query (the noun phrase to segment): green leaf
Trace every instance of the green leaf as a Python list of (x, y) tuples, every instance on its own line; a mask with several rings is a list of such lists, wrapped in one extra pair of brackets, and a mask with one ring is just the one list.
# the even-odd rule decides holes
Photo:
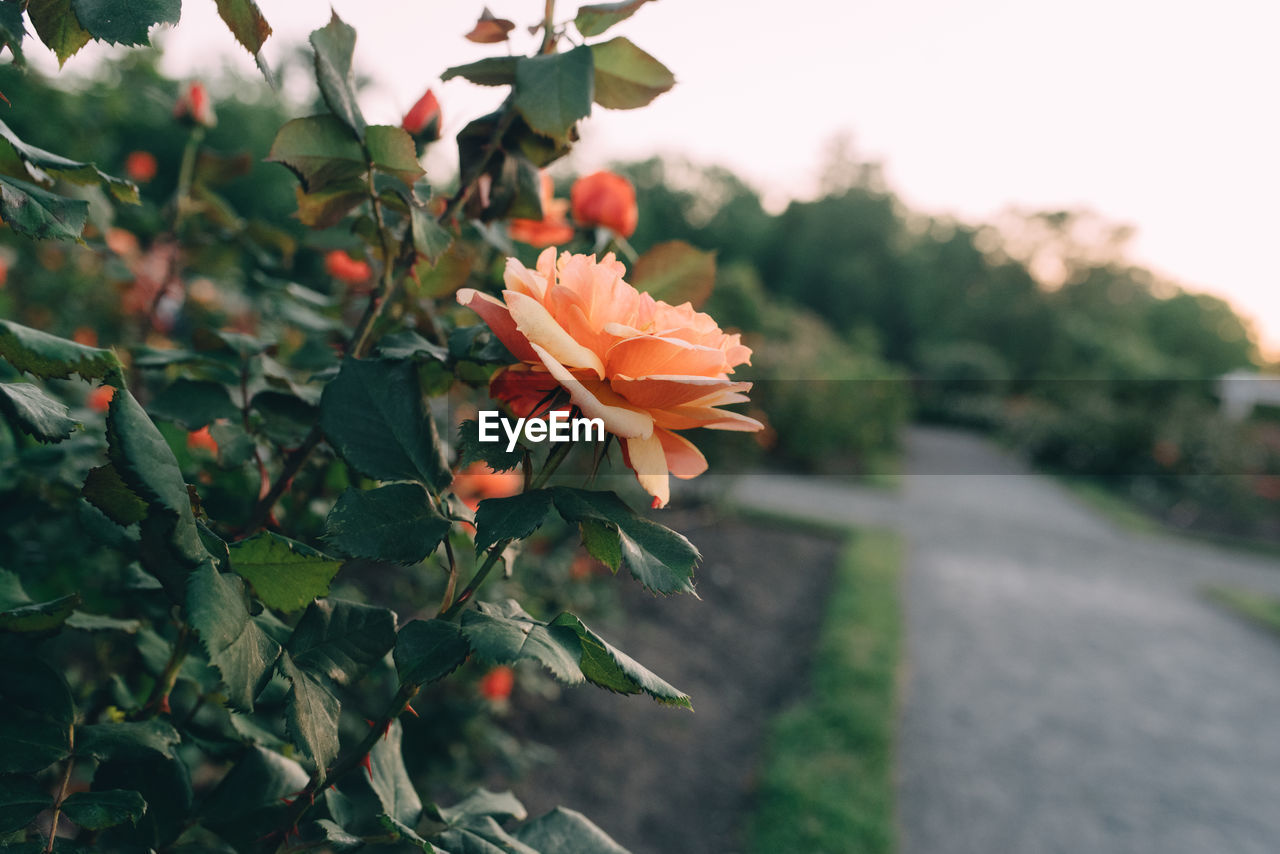
[(127, 822), (134, 825), (145, 812), (147, 805), (142, 795), (135, 791), (123, 790), (106, 790), (108, 791), (76, 792), (67, 797), (62, 806), (63, 812), (69, 819), (84, 828), (96, 831)]
[(382, 172), (396, 176), (409, 185), (425, 173), (419, 162), (413, 138), (402, 128), (395, 126), (376, 125), (367, 127), (365, 145), (373, 166)]
[(7, 177), (0, 177), (0, 218), (16, 232), (35, 239), (56, 239), (79, 240), (88, 216), (89, 205), (86, 201), (56, 195), (27, 182)]
[(257, 56), (266, 40), (271, 35), (272, 30), (253, 0), (216, 0), (218, 12), (238, 42), (252, 54)]
[(505, 498), (491, 498), (480, 501), (476, 513), (476, 535), (475, 540), (477, 554), (504, 539), (524, 539), (540, 527), (552, 506), (552, 494), (545, 490), (533, 490)]
[(410, 217), (415, 252), (433, 266), (443, 253), (448, 250), (453, 240), (452, 234), (438, 223), (436, 219), (425, 206), (414, 203), (410, 208)]
[(207, 562), (209, 557), (201, 541), (191, 506), (190, 496), (173, 453), (163, 436), (130, 392), (119, 388), (112, 398), (107, 417), (108, 456), (124, 484), (148, 505), (146, 517), (141, 521), (143, 567), (160, 580), (172, 597), (179, 598), (187, 570)]
[(521, 58), (516, 67), (516, 80), (514, 104), (530, 127), (537, 132), (550, 137), (561, 137), (566, 135), (574, 123), (590, 114), (594, 87), (592, 54), (590, 47), (580, 46), (565, 52)]
[(583, 675), (592, 683), (618, 693), (630, 694), (645, 693), (661, 703), (693, 709), (688, 695), (675, 688), (596, 635), (577, 617), (568, 613), (561, 613), (549, 625), (569, 628), (578, 636), (582, 650), (580, 664)]
[(617, 37), (607, 42), (591, 45), (594, 63), (594, 101), (603, 107), (614, 109), (635, 109), (646, 105), (675, 85), (675, 77), (663, 64), (625, 38)]
[(405, 625), (397, 635), (394, 652), (394, 659), (401, 684), (425, 685), (447, 676), (463, 663), (471, 650), (458, 625), (438, 619), (426, 620), (415, 620)]
[(79, 22), (94, 38), (114, 44), (140, 45), (149, 44), (148, 32), (157, 23), (177, 24), (180, 18), (181, 0), (72, 0), (71, 5)]
[(461, 77), (475, 84), (486, 86), (512, 85), (516, 79), (516, 67), (520, 58), (512, 55), (486, 58), (472, 63), (451, 67), (441, 74), (441, 81), (447, 81), (456, 77)]
[(468, 854), (542, 854), (521, 842), (502, 828), (494, 818), (487, 816), (470, 819), (465, 826), (455, 826), (434, 837), (446, 851)]
[(311, 33), (310, 41), (315, 53), (315, 74), (322, 95), (331, 112), (339, 118), (357, 139), (364, 140), (366, 124), (357, 103), (352, 62), (356, 36), (355, 30), (340, 19), (335, 10), (328, 25)]
[(4, 122), (0, 120), (0, 146), (6, 147), (27, 167), (27, 172), (34, 181), (41, 182), (47, 181), (49, 176), (59, 177), (78, 185), (99, 185), (120, 201), (132, 204), (139, 204), (138, 188), (133, 182), (106, 174), (92, 164), (69, 159), (23, 142)]
[(221, 825), (242, 821), (251, 813), (264, 807), (279, 806), (279, 799), (294, 795), (307, 784), (310, 777), (300, 764), (275, 752), (256, 746), (252, 746), (208, 796), (202, 805), (201, 813), (211, 825)]
[(147, 515), (148, 505), (127, 486), (113, 465), (107, 464), (89, 470), (81, 494), (88, 502), (101, 511), (112, 521), (123, 527), (142, 521)]
[(322, 395), (320, 424), (329, 442), (352, 467), (370, 477), (380, 480), (416, 480), (434, 489), (442, 489), (452, 481), (452, 473), (442, 455), (432, 416), (424, 404), (415, 364), (408, 362), (346, 359), (343, 363), (338, 376), (326, 386)]
[(160, 393), (148, 407), (151, 417), (175, 422), (190, 431), (204, 427), (219, 419), (239, 419), (240, 411), (232, 401), (226, 387), (219, 383), (209, 381), (180, 378)]
[(71, 748), (71, 730), (75, 715), (75, 708), (68, 687), (61, 675), (39, 660), (25, 657), (0, 661), (0, 669), (5, 678), (0, 683), (0, 773), (34, 773), (67, 756)]
[(422, 804), (405, 768), (401, 746), (402, 738), (402, 726), (398, 720), (393, 720), (383, 738), (379, 739), (369, 754), (370, 764), (369, 782), (385, 812), (409, 827), (417, 825), (422, 813)]
[(509, 791), (495, 792), (482, 788), (477, 788), (460, 801), (449, 808), (433, 805), (428, 808), (428, 817), (451, 826), (464, 824), (472, 819), (486, 816), (490, 816), (500, 821), (511, 819), (522, 822), (527, 816), (527, 812), (522, 803)]
[(299, 610), (318, 597), (326, 596), (331, 581), (341, 567), (341, 561), (333, 559), (310, 547), (272, 532), (264, 532), (250, 538), (228, 545), (232, 569), (251, 584), (257, 597), (268, 606), (286, 612)]
[(268, 439), (283, 447), (296, 447), (302, 444), (314, 425), (318, 414), (317, 408), (296, 395), (280, 391), (266, 390), (254, 395), (250, 404), (251, 408), (262, 416), (261, 431)]
[(217, 462), (220, 467), (229, 469), (238, 467), (248, 462), (252, 458), (255, 446), (253, 440), (239, 423), (213, 423), (209, 429), (211, 437), (217, 445)]
[(229, 705), (240, 710), (253, 711), (254, 700), (270, 678), (272, 668), (282, 649), (250, 616), (243, 581), (235, 575), (219, 573), (207, 563), (192, 573), (188, 582), (186, 606), (189, 623), (200, 635), (211, 662), (220, 674), (225, 687)]
[(390, 610), (338, 599), (322, 599), (313, 603), (303, 615), (287, 644), (287, 649), (295, 664), (309, 672), (322, 675), (340, 685), (351, 685), (371, 666), (381, 660), (396, 643), (395, 616)]
[(367, 199), (367, 186), (358, 179), (347, 179), (328, 185), (322, 190), (310, 193), (305, 192), (301, 186), (296, 189), (298, 208), (297, 217), (306, 226), (316, 229), (323, 229), (335, 226), (351, 211)]
[(326, 686), (313, 676), (299, 668), (287, 652), (280, 657), (281, 671), (291, 685), (286, 706), (286, 729), (294, 745), (313, 762), (322, 778), (339, 753), (338, 727), (340, 710), (339, 701)]
[(413, 483), (398, 483), (371, 490), (348, 489), (341, 496), (326, 520), (326, 538), (338, 550), (350, 556), (376, 559), (408, 565), (420, 562), (433, 553), (450, 529), (451, 523), (437, 512), (423, 487)]
[(634, 264), (629, 279), (636, 288), (673, 305), (689, 302), (696, 308), (700, 307), (712, 293), (716, 276), (716, 253), (700, 250), (683, 241), (674, 240), (657, 244), (642, 255)]
[(70, 437), (77, 427), (83, 426), (70, 416), (68, 408), (60, 402), (50, 397), (38, 387), (29, 383), (0, 383), (0, 412), (4, 412), (21, 430), (41, 442), (59, 442)]
[(617, 843), (602, 830), (579, 812), (563, 807), (556, 807), (548, 813), (521, 826), (515, 834), (520, 841), (539, 851), (561, 854), (628, 854), (627, 850)]
[(134, 844), (120, 847), (124, 850), (164, 849), (186, 829), (192, 800), (191, 781), (185, 762), (168, 759), (153, 752), (144, 752), (124, 758), (112, 760), (100, 765), (94, 775), (93, 786), (95, 791), (128, 790), (139, 792), (148, 805), (147, 811), (137, 822), (136, 828), (119, 827), (109, 833), (112, 838)]
[(71, 594), (47, 602), (26, 604), (0, 611), (0, 631), (8, 631), (18, 633), (45, 633), (59, 628), (68, 618), (80, 601), (79, 594)]
[(43, 43), (55, 53), (61, 67), (91, 39), (91, 35), (81, 26), (71, 7), (71, 0), (30, 0), (27, 9), (33, 26)]
[(26, 31), (23, 21), (23, 8), (19, 3), (11, 2), (0, 4), (0, 47), (8, 47), (13, 55), (13, 62), (15, 66), (21, 66), (25, 64), (22, 48), (22, 42), (26, 35)]
[(462, 631), (474, 653), (496, 664), (515, 664), (522, 660), (534, 660), (546, 667), (556, 678), (568, 684), (580, 684), (584, 679), (580, 668), (581, 646), (575, 631), (562, 626), (550, 626), (532, 618), (512, 599), (502, 604), (478, 603), (479, 611), (465, 611), (462, 618)]
[(462, 422), (459, 428), (459, 467), (465, 467), (473, 462), (482, 461), (495, 472), (503, 472), (513, 470), (522, 464), (524, 456), (524, 448), (518, 445), (512, 451), (506, 451), (506, 442), (480, 442), (479, 437), (479, 425), (474, 418)]
[(171, 760), (175, 758), (174, 748), (181, 742), (181, 736), (168, 722), (156, 719), (134, 722), (111, 722), (84, 726), (77, 729), (75, 750), (76, 756), (91, 757), (99, 761), (117, 758), (135, 757), (140, 754), (155, 753)]
[(446, 362), (448, 358), (448, 351), (443, 347), (428, 340), (414, 330), (406, 329), (389, 333), (381, 337), (377, 345), (377, 353), (387, 359)]
[(266, 160), (282, 164), (295, 173), (306, 193), (318, 193), (339, 184), (349, 190), (351, 180), (361, 177), (369, 168), (363, 148), (341, 121), (333, 115), (326, 114), (295, 119), (285, 123), (277, 133)]
[(66, 625), (70, 628), (86, 631), (119, 631), (129, 634), (136, 634), (141, 628), (140, 621), (132, 619), (121, 619), (103, 615), (81, 611), (74, 611), (67, 620)]
[(78, 373), (85, 381), (119, 376), (122, 368), (113, 351), (90, 347), (6, 320), (0, 319), (0, 354), (16, 368), (44, 379), (66, 379)]
[(365, 845), (362, 839), (348, 832), (333, 821), (326, 819), (320, 819), (314, 824), (322, 833), (328, 848), (337, 851), (344, 851), (357, 849)]
[(616, 525), (599, 518), (586, 518), (579, 525), (583, 544), (590, 555), (603, 563), (615, 572), (620, 568), (622, 559), (621, 542)]
[[(694, 592), (691, 580), (694, 568), (701, 556), (698, 551), (683, 535), (635, 514), (615, 493), (555, 487), (551, 490), (557, 510), (565, 520), (574, 523), (592, 522), (591, 539), (584, 538), (584, 542), (590, 549), (593, 545), (600, 551), (591, 551), (592, 555), (608, 564), (616, 548), (632, 575), (648, 589), (657, 593)], [(608, 542), (611, 530), (618, 538), (617, 547)]]
[(573, 23), (583, 37), (592, 37), (603, 33), (614, 25), (628, 18), (649, 0), (626, 0), (622, 2), (593, 4), (580, 7)]
[(0, 776), (0, 835), (22, 830), (43, 810), (53, 805), (53, 799), (49, 794), (46, 787), (37, 783), (31, 777), (10, 775)]

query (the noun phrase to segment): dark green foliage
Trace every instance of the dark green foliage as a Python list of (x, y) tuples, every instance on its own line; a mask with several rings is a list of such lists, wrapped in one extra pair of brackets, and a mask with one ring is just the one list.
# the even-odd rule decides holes
[(330, 543), (342, 553), (355, 557), (374, 558), (396, 563), (411, 564), (420, 562), (433, 553), (451, 528), (451, 523), (437, 512), (424, 488), (414, 483), (397, 483), (371, 490), (348, 489), (342, 495), (326, 519), (326, 536)]

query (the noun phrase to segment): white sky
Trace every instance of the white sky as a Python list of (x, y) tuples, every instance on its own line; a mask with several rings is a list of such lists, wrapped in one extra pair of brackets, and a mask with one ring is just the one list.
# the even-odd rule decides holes
[[(670, 66), (680, 83), (645, 109), (625, 113), (596, 109), (572, 163), (579, 169), (664, 151), (730, 167), (759, 187), (773, 206), (812, 195), (823, 145), (838, 132), (853, 132), (859, 152), (885, 161), (890, 183), (912, 207), (981, 222), (1010, 204), (1034, 208), (1084, 206), (1137, 227), (1132, 256), (1189, 288), (1223, 294), (1256, 322), (1271, 353), (1280, 357), (1280, 277), (1274, 257), (1280, 238), (1280, 7), (1274, 0), (1221, 0), (1213, 4), (1145, 0), (852, 0), (658, 0), (615, 29)], [(356, 66), (378, 83), (363, 102), (370, 121), (394, 123), (427, 86), (435, 87), (444, 111), (446, 138), (497, 103), (501, 92), (437, 78), (444, 68), (505, 50), (463, 40), (482, 4), (460, 0), (333, 0), (332, 6), (359, 31)], [(165, 37), (167, 70), (179, 74), (210, 74), (228, 62), (250, 74), (253, 63), (224, 30), (208, 0), (187, 0), (183, 22)], [(276, 32), (265, 51), (271, 59), (327, 21), (330, 8), (319, 0), (258, 0)], [(489, 0), (494, 13), (527, 25), (539, 21), (543, 4), (537, 0)], [(96, 51), (87, 50), (68, 62), (68, 71), (90, 66)], [(571, 18), (578, 4), (560, 0), (561, 18)]]

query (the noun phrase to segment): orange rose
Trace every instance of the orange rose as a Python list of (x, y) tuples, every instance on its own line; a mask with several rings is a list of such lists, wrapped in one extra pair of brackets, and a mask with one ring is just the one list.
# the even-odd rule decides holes
[(638, 219), (638, 211), (635, 188), (629, 180), (612, 172), (602, 171), (578, 179), (571, 188), (572, 215), (575, 222), (586, 227), (603, 226), (612, 230), (625, 238), (632, 236), (636, 230)]
[(80, 344), (91, 347), (98, 347), (98, 336), (96, 332), (92, 327), (82, 326), (76, 329), (73, 334), (72, 340)]
[(625, 268), (611, 253), (598, 262), (594, 256), (562, 254), (557, 262), (554, 248), (542, 252), (533, 271), (513, 258), (507, 260), (502, 301), (469, 288), (458, 291), (457, 301), (474, 309), (521, 363), (496, 375), (489, 392), (500, 400), (534, 401), (538, 392), (560, 386), (586, 418), (600, 418), (608, 431), (620, 438), (625, 461), (659, 508), (669, 501), (669, 474), (688, 479), (706, 471), (707, 461), (692, 443), (675, 432), (696, 427), (744, 431), (762, 430), (760, 421), (718, 406), (746, 401), (750, 383), (731, 381), (728, 376), (737, 365), (748, 364), (752, 351), (737, 336), (724, 333), (710, 316), (696, 311), (688, 303), (675, 307), (639, 292), (624, 280)]
[(189, 432), (187, 438), (187, 443), (188, 449), (204, 451), (214, 455), (218, 453), (218, 444), (211, 434), (208, 425), (197, 430)]
[(202, 83), (198, 81), (192, 81), (180, 94), (175, 104), (173, 112), (174, 117), (186, 123), (211, 128), (216, 125), (216, 116), (207, 91)]
[(149, 151), (133, 151), (127, 157), (125, 163), (125, 170), (129, 178), (140, 183), (147, 183), (156, 177), (158, 167), (156, 159)]
[(554, 198), (554, 185), (550, 176), (544, 171), (541, 176), (541, 199), (543, 214), (543, 220), (537, 220), (514, 218), (509, 221), (509, 231), (512, 239), (537, 247), (544, 247), (567, 242), (573, 238), (575, 231), (573, 225), (565, 218), (570, 204), (565, 200)]
[(354, 286), (363, 284), (368, 282), (372, 276), (371, 268), (367, 262), (353, 258), (347, 252), (340, 250), (332, 250), (325, 255), (325, 268), (330, 275), (346, 284)]
[(430, 141), (438, 140), (441, 135), (441, 111), (439, 103), (432, 90), (428, 89), (424, 95), (415, 103), (405, 115), (402, 122), (403, 129), (411, 135)]

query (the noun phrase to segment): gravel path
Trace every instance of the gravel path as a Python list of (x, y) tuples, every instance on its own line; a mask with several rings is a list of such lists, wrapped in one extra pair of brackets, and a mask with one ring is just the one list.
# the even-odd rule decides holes
[(1174, 538), (1123, 532), (1078, 503), (1053, 480), (1033, 474), (985, 441), (949, 430), (917, 429), (910, 433), (904, 489), (896, 496), (856, 490), (833, 478), (776, 476), (742, 479), (733, 491), (737, 502), (764, 508), (796, 510), (837, 523), (894, 525), (907, 536), (907, 657), (899, 755), (899, 817), (905, 854), (1036, 854), (1054, 852), (1195, 854), (1280, 851), (1280, 642), (1204, 601), (1197, 593), (1204, 584), (1225, 583), (1280, 595), (1280, 562)]

